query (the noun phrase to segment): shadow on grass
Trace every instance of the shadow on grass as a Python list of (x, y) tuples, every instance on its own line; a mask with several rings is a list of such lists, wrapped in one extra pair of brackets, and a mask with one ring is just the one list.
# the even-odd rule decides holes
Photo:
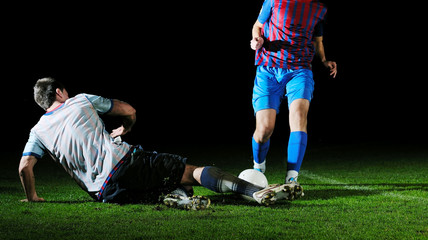
[(47, 200), (49, 201), (42, 202), (40, 203), (45, 203), (47, 204), (51, 203), (58, 204), (76, 204), (91, 203), (96, 201), (92, 200)]
[(404, 190), (423, 190), (427, 191), (428, 189), (428, 184), (426, 183), (378, 183), (376, 184), (345, 184), (348, 186), (366, 186), (371, 187), (371, 186), (375, 187), (379, 186), (380, 187), (390, 187), (392, 191), (393, 190), (395, 191)]
[(316, 186), (323, 187), (323, 189), (306, 190), (304, 191), (305, 195), (302, 200), (325, 200), (333, 198), (342, 197), (367, 196), (375, 195), (387, 192), (398, 191), (408, 191), (417, 190), (428, 191), (428, 184), (415, 184), (411, 183), (407, 184), (380, 183), (376, 184), (306, 184), (306, 186)]
[[(266, 207), (263, 205), (261, 205), (255, 201), (250, 201), (242, 198), (239, 194), (227, 193), (225, 194), (206, 195), (209, 199), (210, 197), (211, 202), (213, 205), (222, 206), (238, 206), (257, 207)], [(290, 207), (292, 202), (288, 201), (279, 201), (273, 205), (268, 207), (279, 208), (288, 208)]]
[(379, 193), (383, 191), (375, 190), (361, 190), (341, 189), (324, 189), (320, 190), (308, 190), (304, 191), (305, 195), (302, 199), (303, 200), (326, 200), (341, 197), (348, 197), (363, 196), (367, 196), (379, 194)]

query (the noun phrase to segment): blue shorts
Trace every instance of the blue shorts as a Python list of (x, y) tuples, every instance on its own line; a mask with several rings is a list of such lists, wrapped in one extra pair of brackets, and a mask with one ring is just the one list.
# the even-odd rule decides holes
[(314, 86), (313, 74), (311, 70), (307, 69), (303, 69), (295, 70), (261, 66), (258, 65), (254, 85), (252, 102), (255, 113), (264, 109), (275, 109), (278, 114), (279, 112), (280, 105), (283, 99), (287, 97), (289, 107), (292, 102), (297, 99), (308, 99), (310, 102), (313, 96)]

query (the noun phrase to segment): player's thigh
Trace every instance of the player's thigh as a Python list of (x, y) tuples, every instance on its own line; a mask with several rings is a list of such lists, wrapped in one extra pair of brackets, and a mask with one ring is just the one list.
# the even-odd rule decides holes
[(300, 70), (296, 70), (293, 74), (291, 79), (287, 82), (286, 87), (286, 95), (288, 102), (288, 106), (290, 110), (291, 105), (295, 100), (300, 99), (305, 99), (310, 102), (313, 97), (314, 85), (313, 74), (311, 70), (307, 69), (302, 69)]
[(265, 109), (258, 111), (256, 114), (256, 128), (262, 128), (273, 129), (275, 125), (276, 117), (277, 113), (275, 109)]
[(252, 99), (253, 108), (256, 115), (260, 111), (266, 109), (275, 109), (277, 114), (279, 111), (280, 105), (284, 97), (285, 89), (285, 83), (281, 82), (278, 82), (276, 73), (277, 69), (269, 67), (262, 66), (258, 66), (254, 83)]
[(135, 153), (134, 154), (131, 160), (125, 165), (121, 172), (121, 174), (114, 180), (121, 183), (122, 186), (125, 186), (129, 189), (146, 191), (150, 189), (163, 188), (169, 185), (174, 185), (179, 184), (183, 176), (187, 159), (178, 155), (145, 151), (140, 151)]
[(150, 152), (141, 150), (132, 154), (116, 172), (111, 178), (106, 186), (102, 196), (106, 202), (116, 202), (120, 203), (158, 200), (159, 195), (169, 193), (179, 186), (184, 174), (187, 159), (178, 155), (164, 153)]
[(254, 140), (258, 143), (263, 143), (267, 141), (268, 141), (274, 130), (276, 118), (276, 110), (274, 109), (265, 109), (258, 111), (256, 114), (256, 127), (255, 131), (253, 135)]
[(302, 99), (297, 99), (292, 102), (290, 106), (289, 115), (289, 122), (291, 132), (296, 131), (302, 131), (307, 132), (307, 117), (309, 109), (310, 103), (307, 99), (306, 99), (300, 98)]

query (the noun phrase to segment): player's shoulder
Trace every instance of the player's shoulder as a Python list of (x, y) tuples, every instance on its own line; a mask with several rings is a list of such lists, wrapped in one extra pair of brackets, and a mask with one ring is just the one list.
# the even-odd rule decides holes
[(107, 113), (111, 111), (113, 107), (113, 99), (107, 98), (101, 96), (90, 94), (82, 93), (80, 95), (87, 99), (90, 103), (95, 109), (99, 113), (103, 114)]
[(103, 97), (97, 95), (85, 93), (80, 93), (69, 99), (71, 102), (76, 101), (90, 101), (88, 102), (92, 103), (98, 99)]
[(76, 95), (75, 94), (74, 98), (91, 98), (97, 95), (85, 93), (80, 93)]

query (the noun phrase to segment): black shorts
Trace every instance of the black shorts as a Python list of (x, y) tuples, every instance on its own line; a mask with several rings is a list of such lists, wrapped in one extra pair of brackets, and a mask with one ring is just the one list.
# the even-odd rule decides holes
[(159, 201), (159, 196), (169, 193), (179, 187), (185, 168), (187, 158), (176, 155), (165, 153), (150, 152), (138, 149), (130, 155), (113, 175), (108, 182), (102, 194), (102, 201), (123, 204), (127, 203), (150, 202), (154, 202)]

